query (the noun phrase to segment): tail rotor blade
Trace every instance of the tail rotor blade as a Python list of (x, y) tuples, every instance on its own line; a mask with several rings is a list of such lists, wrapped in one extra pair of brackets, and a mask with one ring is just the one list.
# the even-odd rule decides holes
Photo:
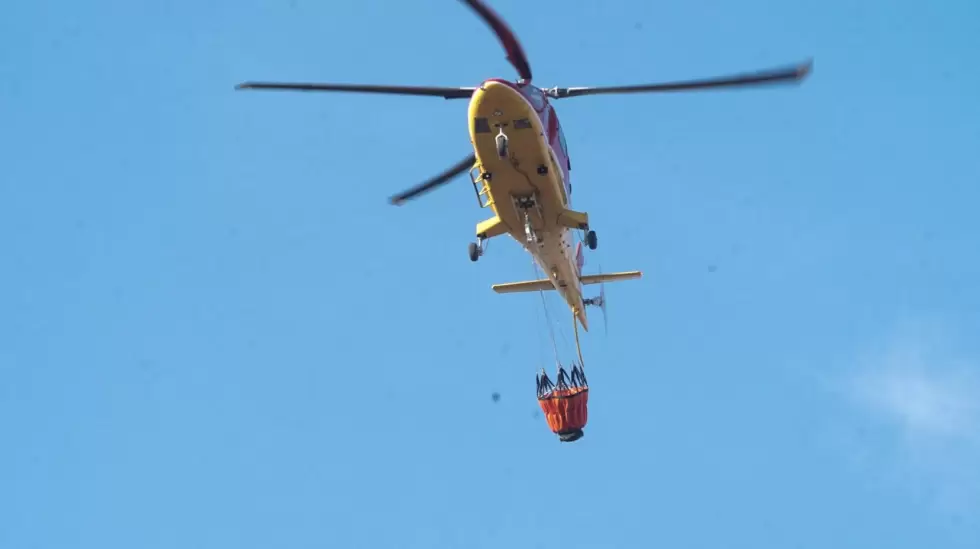
[(497, 14), (480, 0), (461, 0), (466, 4), (470, 6), (492, 29), (507, 52), (507, 59), (515, 68), (523, 81), (530, 82), (532, 78), (532, 73), (526, 56), (520, 44), (511, 30)]
[(392, 205), (401, 205), (406, 201), (426, 193), (446, 183), (474, 166), (476, 160), (475, 155), (472, 153), (455, 165), (429, 180), (389, 198)]
[[(603, 318), (604, 330), (604, 335), (608, 337), (608, 327), (606, 301), (604, 289), (604, 282), (600, 282), (600, 307), (602, 314)], [(599, 269), (599, 274), (602, 274), (602, 269), (600, 264)]]
[(605, 299), (604, 286), (604, 282), (600, 286), (600, 298), (602, 302), (602, 306), (601, 308), (603, 317), (604, 329), (604, 335), (608, 336), (607, 306)]

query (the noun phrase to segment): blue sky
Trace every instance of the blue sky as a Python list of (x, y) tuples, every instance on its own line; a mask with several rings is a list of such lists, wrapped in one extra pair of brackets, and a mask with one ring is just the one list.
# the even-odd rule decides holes
[[(514, 77), (493, 35), (465, 6), (451, 0), (328, 2), (301, 0), (94, 2), (7, 2), (0, 9), (0, 410), (0, 548), (359, 547), (976, 548), (980, 543), (980, 310), (980, 219), (980, 75), (974, 70), (980, 7), (976, 2), (711, 1), (493, 2), (524, 44), (539, 86), (607, 85), (708, 76), (816, 59), (813, 76), (800, 88), (572, 99), (557, 104), (571, 152), (576, 206), (589, 211), (601, 242), (585, 269), (644, 270), (645, 278), (608, 286), (610, 336), (594, 329), (583, 341), (592, 393), (586, 437), (561, 445), (536, 413), (534, 371), (551, 357), (538, 295), (496, 296), (488, 286), (533, 276), (529, 258), (515, 242), (495, 241), (477, 265), (465, 251), (481, 212), (466, 178), (400, 209), (385, 198), (460, 159), (468, 150), (464, 103), (425, 98), (234, 92), (241, 80), (308, 80), (468, 86), (492, 76)], [(562, 316), (561, 353), (572, 356), (570, 323)]]

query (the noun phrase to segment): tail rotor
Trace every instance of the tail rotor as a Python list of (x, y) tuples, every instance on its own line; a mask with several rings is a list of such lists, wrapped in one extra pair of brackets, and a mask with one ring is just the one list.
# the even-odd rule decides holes
[[(600, 282), (600, 294), (598, 298), (599, 302), (599, 306), (602, 313), (604, 328), (604, 335), (608, 336), (608, 326), (607, 315), (606, 302), (604, 288), (604, 282)], [(602, 269), (600, 264), (599, 269), (599, 274), (602, 274)]]

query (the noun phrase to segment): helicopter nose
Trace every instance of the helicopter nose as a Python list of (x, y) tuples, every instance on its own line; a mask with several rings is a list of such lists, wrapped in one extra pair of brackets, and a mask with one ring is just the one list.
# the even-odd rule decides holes
[(492, 103), (501, 108), (506, 104), (515, 101), (524, 99), (520, 93), (507, 83), (494, 80), (488, 80), (481, 85), (477, 93), (482, 96), (483, 101)]
[(507, 126), (510, 120), (529, 117), (529, 106), (527, 100), (511, 84), (499, 81), (490, 80), (483, 83), (472, 96), (470, 110), (475, 118), (485, 119), (490, 128)]

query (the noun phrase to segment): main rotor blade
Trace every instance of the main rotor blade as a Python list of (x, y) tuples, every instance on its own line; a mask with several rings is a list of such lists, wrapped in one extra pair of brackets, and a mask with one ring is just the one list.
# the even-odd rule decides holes
[(523, 81), (530, 82), (532, 78), (532, 73), (526, 56), (520, 44), (514, 34), (502, 19), (490, 8), (479, 0), (461, 0), (477, 12), (481, 17), (493, 30), (497, 35), (507, 54), (506, 58), (515, 68)]
[(462, 87), (458, 88), (446, 87), (400, 86), (348, 84), (296, 83), (256, 82), (246, 82), (235, 86), (238, 90), (248, 89), (302, 91), (328, 91), (374, 93), (442, 97), (446, 99), (459, 99), (471, 97), (476, 87)]
[(555, 98), (565, 98), (589, 95), (634, 93), (647, 92), (662, 92), (741, 87), (753, 85), (797, 82), (803, 80), (812, 71), (812, 60), (796, 66), (721, 77), (709, 79), (631, 86), (601, 87), (555, 88), (550, 95)]
[(476, 158), (474, 154), (470, 154), (464, 159), (437, 176), (423, 183), (390, 198), (390, 202), (394, 205), (401, 205), (408, 200), (430, 191), (441, 185), (447, 183), (455, 177), (472, 168), (476, 162)]

